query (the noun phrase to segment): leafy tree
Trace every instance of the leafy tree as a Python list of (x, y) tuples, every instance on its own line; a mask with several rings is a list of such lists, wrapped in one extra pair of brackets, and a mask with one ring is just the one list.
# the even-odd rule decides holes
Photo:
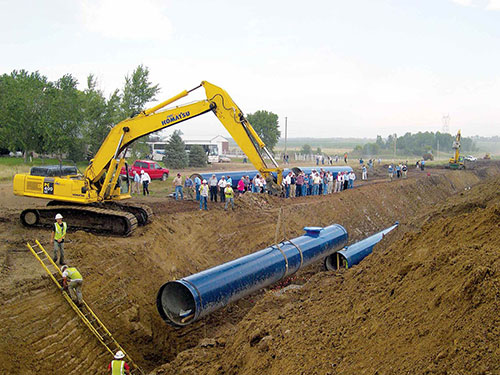
[(45, 151), (46, 145), (45, 133), (46, 117), (49, 98), (46, 91), (52, 86), (45, 76), (43, 76), (38, 72), (29, 73), (24, 70), (18, 71), (14, 70), (10, 75), (4, 74), (0, 78), (0, 143), (11, 151), (21, 150), (24, 154), (25, 162), (27, 161), (28, 153), (32, 151), (41, 152)]
[(170, 137), (167, 143), (165, 151), (165, 157), (162, 159), (167, 167), (177, 169), (182, 169), (188, 167), (188, 158), (187, 154), (185, 150), (185, 144), (182, 139), (180, 130), (176, 130)]
[(68, 73), (57, 81), (49, 91), (51, 101), (48, 113), (47, 135), (49, 151), (56, 153), (61, 161), (64, 154), (68, 154), (70, 159), (81, 159), (84, 146), (82, 137), (81, 126), (83, 121), (82, 98), (81, 93), (77, 88), (78, 81)]
[(205, 151), (201, 145), (193, 145), (190, 150), (189, 155), (189, 166), (192, 167), (203, 167), (207, 165), (207, 156)]
[[(108, 133), (113, 123), (112, 113), (115, 111), (109, 111), (108, 104), (101, 90), (97, 89), (97, 80), (91, 73), (87, 78), (87, 87), (82, 94), (82, 99), (83, 121), (81, 130), (86, 148), (86, 153), (89, 158), (93, 157), (99, 149)], [(116, 104), (111, 104), (111, 108), (116, 107)]]
[[(129, 77), (129, 74), (125, 78), (125, 83), (121, 100), (122, 117), (120, 121), (128, 117), (132, 117), (144, 110), (147, 103), (154, 100), (157, 94), (160, 90), (158, 84), (154, 85), (149, 81), (149, 69), (140, 64)], [(131, 147), (131, 152), (133, 156), (141, 155), (150, 151), (146, 143), (148, 137), (142, 137), (134, 142)]]
[(300, 153), (304, 155), (308, 155), (312, 154), (312, 149), (310, 145), (309, 144), (305, 144), (302, 146), (302, 150), (301, 148)]
[(321, 155), (322, 153), (322, 151), (320, 147), (317, 147), (316, 153), (317, 155)]
[(247, 119), (268, 148), (268, 149), (272, 151), (278, 141), (281, 134), (279, 130), (278, 119), (278, 115), (264, 110), (260, 110), (252, 114), (247, 115)]
[(377, 135), (376, 142), (377, 146), (378, 144), (379, 149), (381, 149), (385, 148), (385, 143), (381, 136), (379, 135)]
[(160, 90), (158, 84), (154, 85), (149, 81), (149, 69), (140, 64), (129, 77), (128, 74), (125, 78), (125, 85), (123, 91), (122, 102), (121, 104), (125, 117), (132, 117), (145, 109), (145, 105), (149, 102), (155, 99), (156, 95)]

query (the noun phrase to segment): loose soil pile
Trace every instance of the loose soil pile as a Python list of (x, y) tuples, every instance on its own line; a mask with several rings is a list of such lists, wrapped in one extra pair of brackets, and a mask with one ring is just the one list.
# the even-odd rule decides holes
[[(138, 200), (152, 205), (156, 215), (152, 225), (141, 228), (130, 238), (102, 237), (83, 232), (70, 233), (66, 249), (68, 263), (77, 266), (84, 276), (84, 297), (131, 356), (144, 368), (159, 374), (266, 374), (287, 373), (294, 374), (421, 373), (457, 369), (456, 373), (496, 373), (498, 360), (498, 251), (493, 246), (494, 238), (498, 239), (498, 190), (482, 181), (480, 187), (469, 188), (500, 170), (492, 164), (478, 172), (431, 170), (430, 174), (411, 171), (409, 179), (391, 182), (379, 181), (335, 195), (282, 200), (267, 196), (246, 195), (236, 201), (236, 211), (225, 212), (220, 205), (210, 205), (210, 212), (200, 212), (195, 202), (178, 202), (158, 198)], [(176, 329), (165, 324), (156, 311), (155, 301), (157, 290), (164, 282), (190, 274), (263, 248), (274, 242), (277, 217), (280, 209), (284, 211), (286, 237), (302, 235), (302, 226), (340, 223), (346, 227), (352, 240), (357, 240), (401, 220), (402, 228), (358, 267), (337, 273), (317, 273), (322, 267), (315, 265), (298, 274), (295, 282), (305, 285), (277, 296), (270, 291), (264, 291), (229, 306), (186, 328)], [(102, 374), (110, 357), (64, 301), (24, 244), (37, 238), (46, 244), (50, 233), (24, 229), (18, 222), (19, 209), (6, 202), (0, 221), (2, 269), (0, 275), (0, 335), (0, 374)], [(0, 199), (9, 200), (8, 186), (1, 186)], [(453, 200), (443, 203), (450, 194), (457, 194)], [(433, 204), (432, 214), (424, 213)]]

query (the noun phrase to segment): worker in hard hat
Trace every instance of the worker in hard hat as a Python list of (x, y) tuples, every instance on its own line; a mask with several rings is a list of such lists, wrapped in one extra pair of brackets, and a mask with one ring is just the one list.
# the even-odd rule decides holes
[(114, 375), (130, 375), (130, 370), (129, 365), (122, 359), (125, 357), (124, 353), (120, 350), (116, 352), (116, 353), (113, 360), (109, 363), (108, 368), (109, 374)]
[[(63, 279), (63, 288), (68, 292), (70, 296), (73, 300), (79, 307), (83, 303), (82, 290), (83, 278), (79, 271), (74, 267), (68, 267), (67, 265), (63, 265), (61, 268)], [(71, 292), (72, 290), (76, 298), (74, 298)]]
[(54, 244), (54, 248), (53, 261), (57, 263), (58, 255), (59, 251), (59, 261), (60, 265), (64, 265), (64, 243), (67, 230), (67, 226), (66, 222), (63, 222), (63, 217), (59, 212), (55, 217), (56, 222), (54, 224), (53, 229), (51, 233), (51, 240)]

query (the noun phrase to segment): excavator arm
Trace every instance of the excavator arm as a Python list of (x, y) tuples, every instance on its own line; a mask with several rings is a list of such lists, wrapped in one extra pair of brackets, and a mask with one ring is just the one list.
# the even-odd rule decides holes
[[(212, 111), (225, 127), (256, 169), (268, 178), (274, 172), (278, 179), (278, 184), (281, 184), (281, 169), (261, 139), (235, 103), (226, 91), (204, 80), (199, 86), (191, 90), (182, 92), (150, 109), (144, 111), (134, 117), (123, 121), (113, 127), (97, 153), (84, 173), (87, 183), (98, 188), (101, 199), (108, 199), (109, 186), (111, 182), (116, 180), (111, 176), (116, 176), (121, 168), (122, 163), (118, 160), (119, 155), (133, 142), (139, 138), (148, 134), (177, 124), (208, 112)], [(200, 87), (204, 87), (207, 99), (188, 104), (178, 106), (161, 111), (160, 110), (182, 98)], [(265, 154), (272, 164), (271, 168), (264, 159)]]
[[(155, 106), (121, 122), (112, 128), (94, 158), (86, 169), (83, 175), (52, 175), (24, 174), (15, 174), (13, 184), (13, 190), (16, 195), (50, 199), (49, 204), (45, 207), (28, 208), (22, 211), (20, 217), (22, 224), (31, 227), (50, 227), (53, 223), (53, 218), (56, 213), (60, 213), (71, 218), (71, 228), (111, 234), (129, 235), (137, 225), (144, 225), (152, 220), (153, 213), (150, 206), (133, 203), (120, 202), (131, 197), (128, 190), (123, 192), (118, 182), (122, 168), (125, 164), (125, 158), (121, 156), (129, 145), (139, 138), (148, 134), (177, 124), (208, 112), (213, 112), (225, 127), (253, 164), (269, 181), (275, 173), (280, 187), (282, 171), (258, 135), (228, 94), (223, 89), (204, 81), (192, 90), (183, 92)], [(192, 91), (202, 87), (206, 90), (206, 99), (164, 109), (169, 105), (186, 96)], [(272, 165), (268, 166), (268, 159)]]

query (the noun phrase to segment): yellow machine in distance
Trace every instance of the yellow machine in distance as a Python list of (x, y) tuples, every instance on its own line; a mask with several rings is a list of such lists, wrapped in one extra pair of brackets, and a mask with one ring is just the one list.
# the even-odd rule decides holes
[(465, 169), (465, 165), (463, 156), (460, 156), (461, 138), (461, 132), (459, 129), (458, 131), (452, 146), (452, 149), (454, 149), (454, 156), (449, 159), (449, 168), (452, 169)]
[[(71, 218), (72, 227), (115, 234), (126, 235), (130, 234), (138, 224), (142, 225), (151, 220), (152, 212), (150, 208), (144, 205), (128, 204), (122, 201), (130, 198), (130, 187), (123, 193), (119, 182), (120, 172), (126, 164), (124, 155), (128, 146), (140, 137), (177, 124), (208, 112), (213, 112), (224, 126), (257, 170), (270, 180), (274, 173), (278, 179), (278, 186), (281, 186), (282, 170), (251, 125), (226, 91), (204, 80), (200, 85), (188, 91), (183, 92), (114, 126), (82, 175), (66, 175), (51, 177), (26, 174), (16, 174), (14, 178), (14, 194), (51, 200), (45, 208), (27, 209), (21, 213), (21, 222), (27, 226), (44, 226), (51, 225), (55, 214), (60, 213)], [(200, 87), (204, 87), (207, 99), (162, 110), (167, 106), (186, 96)], [(268, 158), (272, 165), (268, 165), (264, 155)]]

